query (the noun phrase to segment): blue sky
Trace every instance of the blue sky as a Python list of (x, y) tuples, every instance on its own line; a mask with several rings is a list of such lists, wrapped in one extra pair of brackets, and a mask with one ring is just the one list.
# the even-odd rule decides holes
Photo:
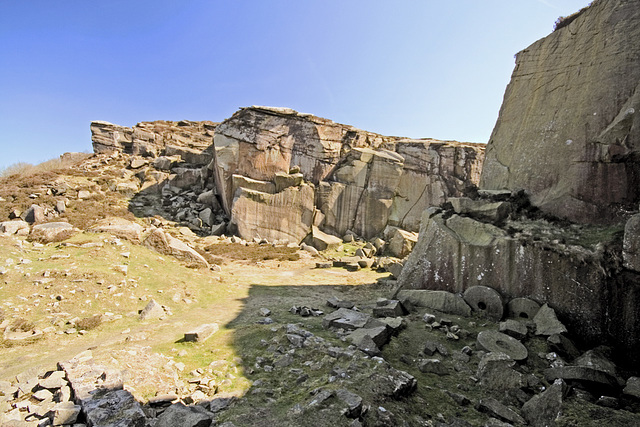
[(514, 65), (514, 54), (551, 32), (555, 20), (587, 6), (589, 0), (387, 0), (304, 0), (152, 1), (0, 0), (0, 168), (20, 161), (38, 163), (68, 151), (91, 151), (89, 121), (104, 120), (127, 126), (149, 120), (224, 120), (242, 106), (261, 105), (288, 107), (386, 135), (488, 142)]

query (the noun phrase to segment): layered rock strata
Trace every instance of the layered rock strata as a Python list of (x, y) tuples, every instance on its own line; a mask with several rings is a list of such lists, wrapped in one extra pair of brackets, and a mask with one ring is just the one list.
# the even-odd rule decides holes
[(515, 69), (506, 91), (498, 119), (487, 148), (487, 158), (480, 185), (484, 189), (525, 189), (531, 196), (532, 203), (548, 213), (574, 221), (589, 223), (614, 223), (624, 217), (625, 210), (634, 210), (640, 198), (640, 44), (636, 42), (640, 36), (640, 2), (625, 0), (601, 0), (595, 2), (566, 25), (517, 54)]

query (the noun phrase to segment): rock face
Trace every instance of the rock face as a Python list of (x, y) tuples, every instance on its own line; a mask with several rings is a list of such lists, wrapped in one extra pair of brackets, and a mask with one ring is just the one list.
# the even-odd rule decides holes
[(314, 212), (314, 190), (312, 186), (305, 184), (297, 187), (290, 187), (276, 194), (270, 194), (248, 189), (240, 188), (238, 196), (234, 200), (231, 216), (237, 227), (238, 235), (265, 238), (272, 241), (287, 239), (292, 242), (299, 243), (308, 235), (311, 230)]
[[(491, 286), (504, 298), (530, 297), (535, 307), (507, 308), (531, 320), (555, 309), (557, 325), (539, 321), (538, 334), (549, 335), (561, 333), (564, 326), (577, 332), (583, 341), (593, 343), (607, 342), (617, 347), (627, 363), (639, 360), (640, 333), (638, 240), (639, 216), (630, 217), (623, 234), (624, 221), (638, 209), (640, 169), (640, 45), (633, 40), (640, 31), (640, 1), (599, 0), (570, 18), (553, 33), (518, 54), (515, 69), (487, 150), (479, 191), (462, 198), (450, 198), (442, 211), (426, 210), (422, 221), (419, 240), (399, 276), (399, 288), (446, 290), (460, 293), (474, 286)], [(535, 315), (538, 305), (547, 304), (541, 314)]]
[(265, 107), (252, 107), (241, 109), (217, 127), (214, 140), (215, 146), (215, 167), (217, 187), (226, 209), (230, 210), (230, 204), (233, 197), (231, 190), (231, 174), (239, 174), (255, 180), (271, 181), (277, 172), (288, 172), (293, 165), (299, 166), (305, 180), (316, 183), (324, 179), (345, 153), (352, 148), (372, 147), (377, 148), (394, 139), (331, 122), (332, 121), (307, 114), (302, 114), (290, 109)]
[[(441, 290), (460, 293), (475, 286), (492, 286), (503, 297), (509, 299), (526, 296), (540, 303), (545, 303), (554, 308), (562, 322), (578, 333), (584, 341), (593, 343), (604, 341), (613, 342), (629, 351), (640, 347), (638, 326), (640, 294), (633, 285), (625, 281), (626, 276), (619, 276), (615, 265), (608, 264), (609, 255), (601, 249), (554, 243), (553, 239), (533, 239), (525, 234), (525, 229), (514, 233), (514, 227), (524, 227), (523, 223), (509, 221), (507, 229), (459, 215), (451, 211), (435, 214), (429, 209), (424, 214), (418, 242), (405, 264), (399, 279), (399, 288)], [(554, 232), (549, 223), (541, 222), (538, 227), (550, 227), (539, 234)]]
[(518, 53), (514, 72), (505, 94), (499, 117), (489, 142), (480, 187), (484, 189), (525, 189), (531, 196), (532, 203), (546, 212), (578, 222), (609, 223), (619, 221), (622, 209), (636, 205), (640, 199), (639, 173), (640, 133), (640, 45), (636, 41), (640, 35), (640, 3), (636, 1), (616, 0), (601, 0), (594, 3), (570, 23)]
[[(468, 186), (478, 182), (483, 156), (483, 145), (429, 140), (410, 140), (379, 135), (292, 110), (266, 107), (243, 108), (218, 126), (214, 137), (215, 157), (209, 169), (214, 171), (215, 186), (225, 211), (238, 226), (238, 233), (244, 238), (257, 237), (256, 229), (270, 229), (280, 236), (298, 225), (280, 217), (278, 226), (267, 213), (265, 223), (242, 229), (240, 223), (261, 221), (260, 211), (289, 210), (289, 197), (261, 196), (261, 207), (253, 202), (249, 211), (245, 206), (250, 194), (257, 200), (256, 194), (244, 192), (250, 190), (279, 195), (282, 190), (297, 186), (303, 181), (313, 185), (313, 198), (316, 211), (314, 222), (322, 232), (340, 236), (350, 230), (368, 239), (381, 234), (388, 224), (414, 232), (418, 230), (420, 213), (424, 208), (442, 203), (449, 197), (460, 196)], [(247, 221), (246, 213), (254, 217)]]

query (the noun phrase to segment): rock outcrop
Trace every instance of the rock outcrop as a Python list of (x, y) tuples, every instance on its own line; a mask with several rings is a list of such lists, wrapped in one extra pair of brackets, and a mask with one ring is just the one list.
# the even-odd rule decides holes
[(484, 189), (525, 189), (531, 196), (532, 203), (548, 213), (578, 222), (595, 223), (614, 223), (624, 216), (624, 209), (635, 210), (640, 197), (640, 45), (636, 41), (640, 35), (640, 2), (624, 0), (601, 0), (595, 2), (566, 25), (517, 54), (515, 69), (505, 94), (499, 117), (487, 147), (487, 155), (480, 186)]
[(288, 108), (254, 107), (242, 108), (230, 118), (222, 122), (216, 129), (214, 139), (216, 184), (225, 209), (229, 211), (233, 197), (231, 176), (235, 174), (262, 181), (271, 181), (277, 172), (288, 172), (292, 166), (298, 165), (305, 180), (316, 183), (326, 178), (345, 153), (354, 148), (378, 148), (397, 138), (383, 136), (344, 125), (308, 114), (299, 113)]
[(422, 209), (443, 203), (450, 197), (458, 197), (478, 183), (484, 150), (484, 145), (427, 139), (415, 140), (380, 135), (289, 109), (256, 106), (242, 109), (218, 125), (212, 122), (144, 122), (129, 129), (104, 122), (93, 122), (91, 126), (94, 149), (97, 153), (125, 153), (133, 156), (126, 174), (141, 179), (138, 186), (125, 186), (123, 181), (114, 184), (114, 190), (129, 194), (160, 194), (172, 218), (204, 233), (236, 233), (248, 241), (257, 237), (299, 243), (311, 234), (315, 225), (319, 231), (341, 237), (350, 232), (368, 239), (381, 235), (388, 226), (417, 233)]
[[(528, 218), (524, 212), (511, 206), (511, 218), (492, 223), (486, 218), (473, 218), (467, 213), (458, 215), (451, 205), (449, 210), (428, 209), (424, 214), (417, 244), (405, 264), (399, 278), (399, 289), (430, 289), (461, 293), (475, 286), (491, 286), (504, 298), (512, 299), (525, 296), (541, 304), (546, 303), (555, 309), (560, 319), (586, 343), (609, 342), (627, 350), (625, 357), (634, 358), (639, 346), (640, 295), (637, 291), (637, 278), (635, 274), (621, 271), (622, 251), (622, 228), (573, 225), (569, 228), (540, 219)], [(486, 204), (496, 203), (490, 200)]]
[(138, 156), (147, 157), (171, 156), (180, 155), (183, 161), (197, 165), (206, 165), (212, 158), (212, 145), (214, 132), (217, 123), (206, 121), (198, 122), (182, 120), (177, 122), (167, 121), (141, 122), (130, 128), (117, 125), (102, 121), (95, 121), (91, 123), (91, 129), (94, 152), (100, 154), (114, 152), (122, 152)]

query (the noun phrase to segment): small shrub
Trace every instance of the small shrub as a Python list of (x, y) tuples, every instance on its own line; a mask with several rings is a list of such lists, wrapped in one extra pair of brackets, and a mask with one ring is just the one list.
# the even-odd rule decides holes
[(300, 255), (297, 248), (291, 248), (282, 246), (260, 245), (251, 245), (247, 246), (237, 243), (231, 243), (229, 244), (214, 244), (206, 247), (205, 250), (210, 256), (222, 257), (235, 260), (243, 260), (255, 262), (267, 260), (286, 261), (296, 261), (300, 259)]
[(570, 15), (564, 17), (560, 16), (555, 22), (554, 27), (554, 32), (562, 28), (567, 26), (577, 18), (589, 8), (593, 3), (592, 1), (589, 5)]
[(27, 332), (31, 331), (35, 328), (35, 324), (27, 320), (22, 318), (19, 318), (12, 322), (13, 323), (9, 326), (9, 330), (15, 331), (18, 332)]

